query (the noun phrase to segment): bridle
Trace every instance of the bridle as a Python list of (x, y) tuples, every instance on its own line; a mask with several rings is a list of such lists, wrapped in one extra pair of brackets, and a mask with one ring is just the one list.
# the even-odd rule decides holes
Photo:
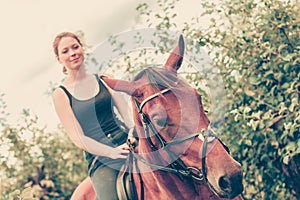
[[(206, 129), (200, 132), (194, 133), (190, 135), (167, 142), (163, 139), (159, 132), (156, 129), (149, 118), (142, 110), (146, 103), (170, 91), (170, 88), (167, 88), (150, 96), (145, 99), (140, 103), (135, 99), (134, 100), (139, 114), (142, 116), (143, 126), (145, 133), (146, 139), (150, 146), (153, 151), (160, 149), (166, 149), (171, 159), (175, 161), (168, 166), (162, 166), (151, 163), (147, 161), (141, 156), (134, 152), (133, 148), (131, 146), (131, 151), (133, 155), (136, 159), (149, 166), (156, 169), (177, 174), (181, 178), (185, 177), (189, 177), (197, 181), (205, 180), (206, 184), (207, 182), (210, 187), (213, 187), (209, 183), (207, 179), (206, 158), (207, 148), (208, 144), (212, 142), (217, 138), (229, 154), (229, 149), (217, 136), (213, 129), (212, 129), (210, 124)], [(195, 138), (197, 137), (203, 141), (202, 150), (202, 171), (196, 167), (192, 166), (186, 166), (184, 162), (179, 158), (171, 151), (168, 150), (168, 146), (178, 144), (191, 139)], [(149, 128), (155, 137), (159, 144), (159, 148), (156, 147), (150, 138), (150, 133)]]

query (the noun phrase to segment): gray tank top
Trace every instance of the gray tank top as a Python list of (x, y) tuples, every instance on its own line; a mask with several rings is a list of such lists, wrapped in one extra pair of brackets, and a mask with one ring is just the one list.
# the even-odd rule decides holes
[[(103, 84), (98, 75), (95, 75), (98, 82), (99, 88), (99, 92), (95, 95), (96, 96), (86, 100), (81, 100), (77, 99), (63, 86), (58, 86), (65, 92), (69, 99), (71, 107), (76, 118), (81, 126), (83, 131), (86, 136), (90, 137), (99, 142), (107, 145), (115, 147), (126, 142), (127, 137), (126, 128), (123, 122), (118, 119), (114, 111), (114, 103), (111, 95), (105, 85)], [(94, 157), (95, 156), (87, 152), (86, 153), (86, 158), (90, 165)], [(110, 159), (106, 158), (102, 158), (102, 163), (110, 161)]]

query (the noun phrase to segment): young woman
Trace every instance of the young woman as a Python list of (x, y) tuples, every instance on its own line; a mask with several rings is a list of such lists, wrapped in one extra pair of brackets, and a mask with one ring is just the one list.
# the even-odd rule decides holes
[[(132, 119), (131, 113), (121, 95), (115, 92), (107, 86), (101, 75), (88, 74), (85, 69), (84, 62), (85, 56), (83, 47), (81, 41), (75, 34), (68, 32), (64, 32), (57, 35), (53, 43), (54, 52), (58, 61), (63, 67), (63, 72), (67, 75), (61, 84), (53, 93), (53, 100), (56, 112), (66, 132), (73, 143), (78, 147), (85, 151), (89, 175), (93, 184), (98, 199), (109, 200), (115, 200), (117, 197), (115, 186), (116, 178), (119, 170), (129, 152), (126, 142), (128, 135), (128, 130), (134, 126)], [(125, 127), (118, 119), (114, 111), (114, 107), (116, 107), (126, 125)], [(130, 138), (132, 142), (134, 139), (130, 134)]]

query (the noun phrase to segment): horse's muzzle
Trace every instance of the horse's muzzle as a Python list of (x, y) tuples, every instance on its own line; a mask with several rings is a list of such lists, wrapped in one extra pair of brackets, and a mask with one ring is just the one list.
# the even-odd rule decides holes
[(243, 187), (243, 182), (242, 184), (243, 177), (242, 173), (238, 172), (237, 173), (231, 174), (227, 176), (224, 176), (220, 177), (219, 182), (219, 187), (221, 188), (223, 195), (219, 195), (231, 199), (242, 193), (244, 188)]

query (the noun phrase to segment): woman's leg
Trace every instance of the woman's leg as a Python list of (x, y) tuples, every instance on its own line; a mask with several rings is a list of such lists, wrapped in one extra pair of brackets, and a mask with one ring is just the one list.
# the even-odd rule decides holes
[(109, 167), (105, 166), (101, 166), (94, 172), (91, 178), (93, 185), (97, 195), (97, 200), (116, 200), (118, 199), (117, 195), (116, 186), (116, 180), (118, 175), (118, 171)]
[(80, 183), (74, 191), (70, 200), (95, 200), (96, 198), (96, 194), (92, 185), (92, 183), (90, 177), (87, 177)]

